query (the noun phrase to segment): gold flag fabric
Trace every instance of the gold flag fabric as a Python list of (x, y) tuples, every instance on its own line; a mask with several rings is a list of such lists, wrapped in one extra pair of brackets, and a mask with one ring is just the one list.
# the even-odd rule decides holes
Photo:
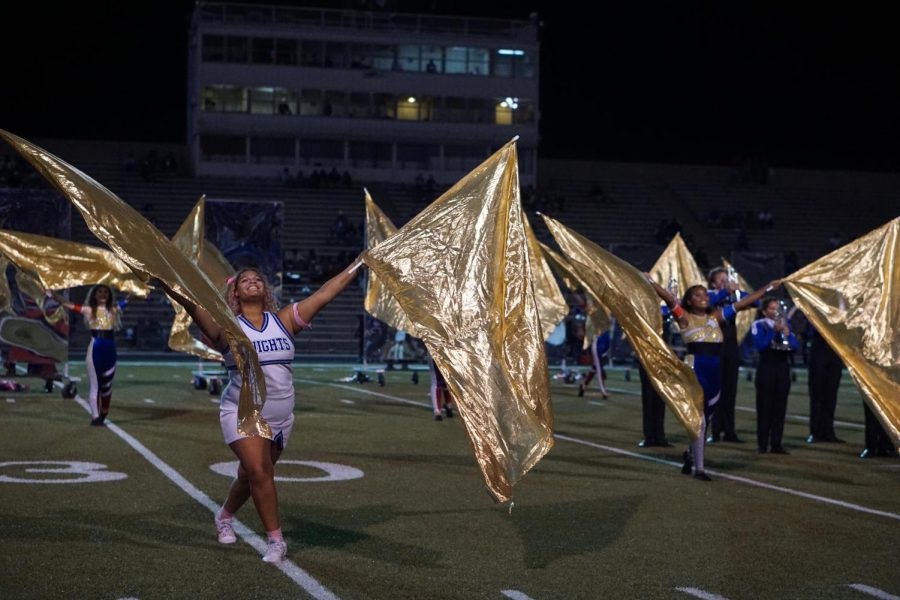
[[(204, 219), (205, 211), (205, 197), (201, 197), (172, 239), (173, 243), (203, 271), (217, 290), (224, 289), (227, 277), (233, 274), (233, 269), (218, 249), (205, 239)], [(193, 321), (185, 309), (176, 302), (172, 304), (175, 314), (168, 342), (169, 347), (173, 350), (190, 354), (206, 360), (221, 361), (223, 355), (192, 335), (189, 329)]]
[(150, 289), (129, 266), (109, 250), (65, 240), (38, 235), (0, 229), (0, 252), (10, 260), (18, 269), (35, 275), (44, 289), (65, 289), (85, 285), (107, 285), (122, 292), (146, 298)]
[(652, 278), (661, 286), (668, 289), (673, 279), (678, 289), (672, 293), (679, 299), (688, 288), (694, 285), (706, 285), (706, 279), (679, 233), (677, 232), (649, 272)]
[[(415, 337), (420, 337), (416, 334), (415, 326), (407, 317), (400, 305), (381, 282), (374, 271), (369, 271), (368, 276), (366, 293), (364, 303), (365, 310), (375, 318), (398, 330), (407, 332)], [(366, 189), (365, 194), (366, 216), (366, 234), (367, 246), (370, 250), (397, 232), (397, 228), (375, 203)]]
[(238, 415), (238, 431), (244, 435), (258, 435), (272, 439), (271, 429), (260, 414), (265, 398), (265, 382), (255, 350), (220, 294), (191, 260), (134, 209), (96, 181), (64, 161), (27, 141), (1, 129), (0, 136), (4, 139), (67, 197), (84, 218), (90, 230), (133, 270), (144, 279), (155, 277), (169, 285), (172, 289), (208, 311), (212, 319), (222, 328), (242, 379)]
[(585, 343), (589, 345), (589, 340), (604, 333), (611, 328), (610, 312), (593, 293), (582, 285), (576, 272), (578, 267), (566, 258), (539, 241), (541, 250), (551, 268), (562, 280), (564, 285), (572, 292), (583, 292), (585, 296), (585, 308), (586, 312), (585, 329)]
[(793, 300), (844, 362), (853, 378), (863, 392), (868, 404), (892, 439), (895, 448), (900, 449), (900, 268), (900, 217), (798, 270), (785, 279), (785, 285)]
[(558, 324), (564, 320), (569, 311), (569, 306), (559, 287), (538, 241), (528, 220), (523, 214), (523, 223), (524, 222), (533, 282), (535, 300), (537, 304), (544, 341), (552, 334)]
[(415, 326), (416, 335), (424, 341), (453, 394), (488, 489), (498, 503), (511, 499), (513, 486), (553, 445), (548, 369), (533, 286), (523, 212), (520, 205), (516, 147), (512, 141), (471, 172), (388, 239), (364, 253), (363, 258)]
[[(736, 321), (737, 339), (739, 344), (747, 334), (756, 318), (756, 310), (746, 310), (738, 313), (736, 317)], [(737, 275), (739, 290), (749, 293), (755, 291), (743, 277), (736, 271)], [(727, 269), (733, 267), (726, 259), (722, 258), (723, 267)]]
[(12, 295), (7, 278), (6, 272), (10, 263), (8, 259), (0, 252), (0, 312), (13, 313), (11, 304), (12, 302)]
[(661, 337), (662, 321), (658, 295), (637, 269), (551, 218), (544, 216), (544, 220), (565, 255), (577, 269), (575, 274), (582, 286), (600, 299), (604, 306), (609, 307), (633, 347), (653, 386), (673, 411), (693, 439), (699, 435), (703, 414), (703, 393), (697, 378), (689, 366), (678, 359)]

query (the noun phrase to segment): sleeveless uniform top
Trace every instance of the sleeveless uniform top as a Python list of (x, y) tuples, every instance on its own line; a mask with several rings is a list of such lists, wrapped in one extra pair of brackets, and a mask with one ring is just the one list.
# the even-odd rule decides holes
[(687, 312), (685, 314), (688, 322), (688, 326), (681, 333), (683, 341), (687, 344), (696, 343), (721, 343), (723, 339), (722, 331), (716, 318), (711, 315), (697, 315)]
[[(238, 315), (237, 320), (257, 352), (266, 384), (267, 396), (266, 400), (293, 398), (294, 394), (293, 375), (291, 365), (295, 355), (293, 336), (281, 322), (275, 313), (264, 311), (262, 327), (258, 329), (242, 315)], [(232, 353), (227, 348), (223, 354), (224, 363), (229, 375), (229, 383), (223, 395), (223, 401), (228, 400), (237, 401), (241, 384), (241, 376), (236, 366)]]
[(102, 306), (98, 306), (95, 314), (91, 307), (87, 305), (76, 305), (76, 311), (83, 315), (91, 330), (113, 330), (115, 325), (115, 313)]

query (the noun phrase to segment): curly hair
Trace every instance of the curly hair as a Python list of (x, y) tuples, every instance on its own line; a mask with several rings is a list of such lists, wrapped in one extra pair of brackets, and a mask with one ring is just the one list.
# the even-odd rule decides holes
[(278, 304), (274, 297), (273, 290), (267, 279), (260, 270), (252, 267), (244, 267), (237, 272), (233, 277), (228, 280), (225, 295), (226, 301), (229, 307), (235, 315), (241, 314), (240, 304), (236, 294), (238, 282), (243, 275), (248, 272), (253, 272), (260, 276), (264, 286), (265, 292), (264, 311), (274, 312), (278, 310)]

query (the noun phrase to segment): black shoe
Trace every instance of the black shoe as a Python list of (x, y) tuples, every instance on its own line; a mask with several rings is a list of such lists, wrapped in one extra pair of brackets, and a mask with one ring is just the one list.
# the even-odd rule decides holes
[(48, 379), (45, 383), (44, 390), (47, 394), (53, 392), (53, 381), (52, 379)]
[(434, 416), (434, 420), (437, 421), (441, 421), (443, 420), (443, 416), (440, 414), (435, 414)]
[(788, 455), (791, 454), (782, 446), (774, 446), (771, 450), (772, 455), (773, 454)]
[(578, 393), (578, 397), (583, 397), (585, 393), (585, 387), (583, 383), (580, 383), (579, 386)]
[(723, 439), (723, 441), (733, 443), (744, 443), (744, 440), (740, 439), (736, 434), (732, 435), (725, 435)]
[(665, 438), (661, 439), (657, 444), (659, 447), (665, 447), (670, 448), (674, 446)]
[(846, 443), (845, 441), (839, 438), (835, 435), (831, 435), (827, 437), (825, 441), (833, 443)]
[(815, 443), (821, 442), (822, 440), (811, 434), (806, 438), (806, 442), (810, 444)]
[(645, 448), (659, 446), (660, 444), (654, 440), (648, 438), (640, 441), (637, 446), (641, 448)]
[(446, 418), (452, 418), (454, 417), (454, 413), (451, 406), (445, 406), (444, 409)]
[(705, 440), (706, 444), (714, 444), (718, 442), (719, 441), (719, 437), (715, 435), (710, 435)]
[(867, 459), (872, 458), (875, 456), (875, 452), (867, 448), (860, 453), (859, 458), (862, 459)]
[(91, 426), (105, 427), (105, 415), (101, 415), (91, 420), (90, 423)]
[(691, 474), (693, 466), (693, 462), (689, 452), (685, 451), (682, 456), (684, 462), (681, 469), (682, 474), (689, 475)]
[(703, 481), (712, 481), (712, 480), (705, 472), (701, 471), (694, 473), (693, 478), (695, 479)]
[(768, 452), (768, 449), (763, 447), (759, 447), (757, 451), (758, 454), (764, 454)]

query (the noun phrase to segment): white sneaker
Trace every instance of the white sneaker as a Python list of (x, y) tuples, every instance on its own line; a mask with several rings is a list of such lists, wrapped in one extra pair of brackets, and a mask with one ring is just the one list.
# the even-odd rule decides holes
[(287, 551), (287, 544), (283, 541), (269, 540), (267, 550), (263, 558), (263, 561), (273, 563), (277, 563), (281, 561), (286, 557)]
[(237, 538), (233, 528), (231, 520), (220, 520), (216, 517), (215, 521), (218, 537), (218, 542), (222, 544), (231, 544), (236, 542)]

